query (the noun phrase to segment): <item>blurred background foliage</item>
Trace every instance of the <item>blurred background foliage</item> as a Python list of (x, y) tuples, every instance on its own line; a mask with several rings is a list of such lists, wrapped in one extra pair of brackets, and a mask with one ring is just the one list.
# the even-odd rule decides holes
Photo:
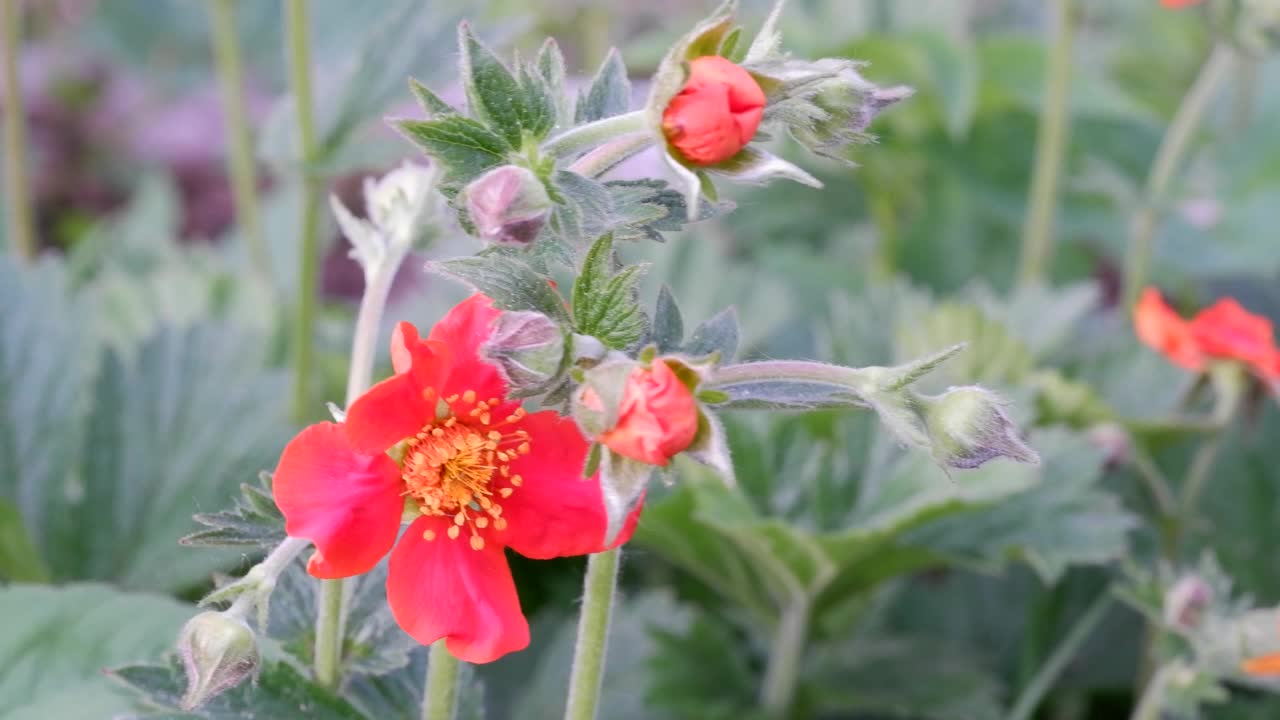
[[(940, 386), (980, 382), (1005, 392), (1045, 462), (1038, 469), (1001, 464), (949, 477), (925, 458), (900, 451), (867, 415), (737, 416), (728, 421), (740, 485), (730, 490), (691, 466), (679, 468), (681, 484), (651, 497), (628, 555), (605, 683), (607, 718), (752, 718), (784, 661), (798, 665), (797, 718), (1003, 718), (1091, 607), (1090, 634), (1057, 672), (1037, 718), (1097, 720), (1127, 716), (1142, 669), (1143, 618), (1124, 604), (1099, 604), (1121, 567), (1152, 567), (1161, 556), (1159, 516), (1143, 488), (1136, 457), (1181, 480), (1200, 434), (1177, 417), (1200, 408), (1192, 379), (1137, 343), (1117, 303), (1124, 246), (1155, 148), (1214, 39), (1201, 11), (1168, 12), (1152, 0), (1077, 3), (1070, 118), (1048, 288), (1014, 286), (1052, 26), (1048, 4), (1035, 0), (792, 0), (781, 29), (798, 54), (861, 58), (872, 81), (914, 86), (917, 95), (876, 120), (878, 143), (855, 150), (856, 169), (805, 162), (828, 186), (822, 191), (787, 185), (725, 192), (737, 211), (624, 253), (651, 262), (645, 297), (667, 283), (692, 326), (736, 304), (747, 355), (886, 365), (962, 341), (970, 348), (941, 371)], [(193, 513), (216, 511), (273, 461), (289, 434), (287, 340), (297, 285), (300, 182), (278, 4), (241, 1), (235, 9), (259, 171), (259, 203), (270, 272), (252, 262), (224, 168), (227, 150), (205, 3), (182, 0), (28, 1), (20, 83), (29, 125), (29, 182), (42, 257), (31, 265), (0, 255), (0, 580), (0, 718), (98, 718), (132, 704), (98, 669), (160, 656), (215, 575), (245, 567), (251, 556), (179, 548)], [(304, 170), (358, 211), (360, 180), (415, 155), (380, 119), (414, 113), (405, 77), (449, 89), (454, 25), (465, 13), (492, 43), (532, 52), (548, 33), (562, 41), (571, 71), (587, 77), (612, 44), (621, 48), (639, 97), (664, 48), (712, 2), (546, 0), (315, 2), (310, 7), (319, 154)], [(1153, 279), (1189, 308), (1227, 294), (1280, 322), (1280, 255), (1275, 220), (1280, 201), (1280, 60), (1248, 56), (1216, 96), (1161, 212)], [(1280, 600), (1280, 427), (1275, 401), (1259, 396), (1227, 437), (1196, 520), (1167, 561), (1192, 562), (1211, 550), (1239, 589), (1269, 606)], [(577, 560), (515, 564), (524, 606), (534, 621), (534, 648), (476, 673), (489, 717), (555, 717), (561, 710), (582, 562)], [(341, 396), (360, 271), (326, 217), (312, 419)], [(366, 667), (357, 716), (410, 717), (416, 704), (391, 670), (417, 681), (424, 653), (406, 645), (396, 668)], [(463, 291), (421, 271), (423, 256), (406, 264), (386, 317), (430, 325)], [(1280, 707), (1250, 690), (1206, 711), (1213, 718), (1275, 718)], [(307, 623), (272, 616), (283, 645), (306, 646)], [(657, 158), (646, 153), (620, 169), (623, 176), (661, 175)], [(477, 244), (453, 233), (431, 255), (471, 254)], [(307, 597), (282, 591), (272, 607), (307, 615)], [(262, 681), (263, 693), (300, 681), (282, 671)], [(763, 18), (764, 2), (746, 2), (744, 18)], [(779, 647), (799, 623), (800, 648)], [(230, 699), (216, 717), (245, 717)], [(392, 626), (375, 642), (403, 643)]]

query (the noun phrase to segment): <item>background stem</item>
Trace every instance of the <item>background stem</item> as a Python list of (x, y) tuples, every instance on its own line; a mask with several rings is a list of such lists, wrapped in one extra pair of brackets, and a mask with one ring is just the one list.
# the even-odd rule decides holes
[(316, 632), (314, 670), (317, 682), (324, 687), (336, 688), (339, 682), (345, 614), (343, 610), (345, 584), (344, 580), (321, 580), (319, 585), (320, 593), (316, 623)]
[(249, 250), (254, 269), (264, 277), (271, 277), (270, 258), (262, 231), (258, 207), (256, 169), (250, 133), (240, 57), (240, 50), (234, 13), (236, 0), (210, 0), (209, 4), (217, 72), (221, 88), (228, 146), (228, 173), (235, 199), (238, 223)]
[(580, 616), (565, 716), (566, 720), (595, 720), (599, 703), (609, 629), (618, 573), (620, 549), (616, 548), (589, 556), (584, 585), (584, 596)]
[(1021, 692), (1015, 705), (1008, 715), (1008, 720), (1030, 720), (1043, 699), (1047, 695), (1062, 672), (1088, 639), (1093, 631), (1103, 618), (1110, 605), (1111, 591), (1107, 587), (1076, 622), (1066, 636)]
[(0, 60), (3, 64), (4, 144), (5, 185), (8, 239), (17, 256), (30, 260), (38, 254), (32, 222), (30, 198), (26, 175), (27, 155), (26, 119), (19, 68), (22, 22), (20, 0), (0, 0)]
[(460, 661), (449, 652), (445, 645), (446, 641), (442, 639), (431, 645), (425, 682), (425, 689), (421, 716), (422, 720), (451, 720), (455, 717), (458, 691), (458, 681), (460, 673)]
[(761, 693), (761, 703), (769, 717), (789, 718), (797, 686), (801, 662), (808, 635), (810, 614), (809, 600), (805, 597), (796, 597), (782, 614), (771, 648)]
[(320, 203), (320, 182), (311, 175), (316, 154), (310, 73), (309, 30), (306, 0), (287, 0), (285, 21), (288, 41), (291, 83), (296, 110), (299, 149), (304, 177), (301, 216), (299, 287), (294, 332), (294, 416), (300, 422), (308, 416), (314, 349), (314, 325), (318, 268), (318, 215)]
[(1154, 237), (1158, 226), (1158, 214), (1168, 188), (1188, 149), (1208, 106), (1223, 80), (1231, 75), (1235, 62), (1235, 53), (1227, 44), (1219, 42), (1212, 50), (1191, 87), (1183, 98), (1157, 151), (1149, 173), (1142, 202), (1131, 223), (1131, 233), (1124, 275), (1124, 301), (1126, 309), (1132, 309), (1142, 289), (1148, 281)]
[(1055, 37), (1046, 70), (1045, 93), (1041, 110), (1029, 202), (1023, 233), (1019, 283), (1029, 285), (1044, 282), (1053, 248), (1054, 224), (1061, 168), (1069, 136), (1069, 100), (1071, 81), (1072, 51), (1076, 18), (1072, 0), (1056, 0), (1052, 3), (1054, 11)]

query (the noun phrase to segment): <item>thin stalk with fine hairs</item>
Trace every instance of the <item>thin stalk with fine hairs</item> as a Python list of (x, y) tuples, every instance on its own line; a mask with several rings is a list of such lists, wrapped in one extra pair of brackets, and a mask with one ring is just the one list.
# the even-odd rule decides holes
[(620, 548), (616, 548), (589, 556), (584, 585), (584, 597), (580, 615), (565, 716), (565, 720), (595, 720), (598, 710), (612, 608), (615, 596), (619, 565)]
[(1211, 101), (1226, 78), (1230, 77), (1237, 63), (1235, 51), (1224, 42), (1219, 42), (1211, 51), (1191, 87), (1183, 98), (1158, 148), (1148, 176), (1141, 204), (1131, 222), (1129, 244), (1124, 271), (1124, 307), (1131, 311), (1148, 279), (1154, 240), (1159, 222), (1159, 213), (1167, 191), (1185, 155)]
[(636, 133), (615, 139), (588, 152), (570, 165), (569, 170), (588, 177), (597, 177), (606, 173), (637, 153), (647, 148), (655, 139), (648, 133)]
[(1072, 0), (1054, 0), (1055, 37), (1046, 71), (1044, 97), (1041, 110), (1028, 209), (1023, 232), (1019, 283), (1029, 285), (1043, 282), (1048, 271), (1053, 248), (1054, 222), (1062, 164), (1069, 138), (1069, 104), (1074, 30), (1076, 19)]
[(237, 219), (246, 242), (254, 269), (264, 277), (271, 277), (271, 264), (261, 226), (258, 204), (256, 170), (249, 126), (235, 16), (235, 0), (209, 0), (214, 50), (222, 97), (228, 145), (228, 172), (235, 199)]
[(1111, 591), (1108, 587), (1089, 607), (1076, 623), (1020, 694), (1014, 707), (1007, 716), (1008, 720), (1030, 720), (1043, 699), (1050, 690), (1069, 662), (1073, 659), (1104, 617), (1111, 601)]
[(431, 644), (425, 681), (424, 699), (421, 708), (421, 720), (453, 720), (456, 714), (459, 677), (461, 668), (459, 660), (450, 653), (443, 639)]
[(319, 254), (318, 227), (321, 188), (319, 180), (312, 175), (316, 152), (310, 70), (309, 32), (307, 0), (287, 0), (285, 16), (291, 84), (296, 111), (298, 140), (303, 175), (303, 195), (300, 221), (299, 284), (293, 341), (294, 363), (294, 382), (293, 409), (295, 418), (302, 421), (307, 415), (310, 399), (309, 392), (313, 367), (315, 318)]
[(799, 595), (794, 598), (782, 614), (771, 646), (761, 693), (761, 703), (769, 717), (788, 717), (795, 697), (804, 650), (809, 632), (810, 614), (810, 597)]
[(544, 153), (557, 157), (564, 157), (583, 150), (606, 143), (618, 137), (646, 130), (647, 110), (637, 110), (606, 118), (570, 129), (548, 140), (541, 148)]
[(21, 31), (22, 17), (20, 0), (0, 0), (0, 61), (3, 65), (4, 140), (4, 165), (8, 239), (18, 256), (29, 260), (35, 257), (37, 250), (32, 221), (29, 190), (26, 177), (27, 155), (26, 120), (18, 63), (21, 44)]

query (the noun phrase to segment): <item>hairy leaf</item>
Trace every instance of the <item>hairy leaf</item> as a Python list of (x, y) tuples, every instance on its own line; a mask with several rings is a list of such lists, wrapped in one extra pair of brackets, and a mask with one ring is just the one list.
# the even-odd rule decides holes
[(554, 289), (551, 279), (536, 272), (526, 264), (517, 259), (498, 255), (489, 255), (480, 257), (458, 258), (433, 262), (427, 267), (433, 271), (460, 280), (491, 298), (497, 308), (514, 311), (535, 311), (557, 320), (567, 322), (569, 317), (561, 299)]

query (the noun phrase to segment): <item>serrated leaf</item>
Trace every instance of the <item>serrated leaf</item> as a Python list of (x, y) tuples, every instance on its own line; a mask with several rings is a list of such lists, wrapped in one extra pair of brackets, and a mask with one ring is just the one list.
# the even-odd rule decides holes
[(496, 307), (502, 310), (539, 312), (560, 322), (569, 322), (569, 315), (549, 278), (536, 272), (526, 264), (514, 258), (497, 255), (459, 258), (433, 262), (428, 265), (429, 270), (451, 277), (465, 283), (492, 299)]
[[(111, 675), (125, 686), (134, 690), (141, 698), (141, 704), (170, 718), (218, 720), (255, 720), (259, 718), (285, 718), (301, 716), (318, 720), (368, 720), (346, 700), (304, 676), (290, 664), (283, 662), (266, 662), (260, 671), (255, 682), (245, 682), (214, 697), (207, 703), (194, 711), (182, 711), (181, 699), (186, 686), (185, 674), (177, 657), (171, 657), (166, 664), (134, 665), (118, 668)], [(150, 713), (144, 717), (156, 717)]]
[(668, 285), (664, 284), (660, 289), (657, 300), (650, 333), (649, 341), (657, 346), (659, 353), (669, 353), (679, 350), (683, 342), (684, 332), (683, 319), (678, 305)]
[(414, 78), (409, 78), (410, 90), (421, 107), (427, 114), (431, 118), (456, 114), (456, 110), (423, 84)]
[(285, 537), (284, 518), (274, 502), (271, 490), (271, 475), (263, 471), (259, 476), (259, 485), (242, 484), (240, 496), (234, 499), (232, 507), (222, 511), (195, 514), (194, 519), (208, 528), (189, 534), (181, 539), (182, 545), (213, 547), (237, 547), (248, 546), (266, 549), (279, 544)]
[(605, 234), (587, 252), (582, 271), (573, 286), (573, 314), (574, 326), (579, 333), (594, 336), (608, 347), (619, 350), (625, 349), (636, 343), (644, 335), (648, 322), (639, 304), (638, 285), (647, 266), (638, 265), (627, 266), (614, 274), (613, 269), (615, 262), (612, 237)]
[(515, 148), (522, 147), (526, 133), (534, 140), (541, 140), (555, 124), (555, 111), (545, 87), (536, 86), (528, 81), (531, 75), (519, 77), (506, 67), (493, 52), (476, 38), (467, 23), (461, 23), (458, 32), (458, 45), (460, 56), (459, 73), (471, 113)]
[(445, 172), (445, 181), (454, 185), (461, 185), (479, 176), (488, 170), (504, 163), (511, 147), (505, 140), (478, 121), (458, 115), (451, 115), (431, 120), (419, 120), (403, 119), (393, 121), (393, 125), (408, 139), (441, 165)]
[(630, 109), (631, 89), (625, 65), (617, 49), (611, 49), (587, 88), (579, 92), (575, 115), (575, 121), (580, 124), (587, 123), (625, 113)]
[(0, 588), (0, 613), (5, 619), (0, 644), (0, 713), (7, 720), (99, 720), (132, 710), (129, 694), (113, 685), (103, 673), (106, 669), (123, 663), (145, 661), (171, 648), (183, 623), (195, 613), (195, 608), (161, 596), (127, 593), (99, 584), (74, 584), (56, 588), (22, 585)]
[(731, 306), (721, 311), (700, 325), (694, 331), (689, 341), (682, 349), (684, 353), (694, 356), (704, 356), (719, 352), (722, 362), (731, 362), (736, 356), (740, 342), (741, 330), (736, 308)]
[[(358, 674), (349, 679), (345, 695), (370, 718), (416, 718), (420, 714), (428, 663), (429, 647), (416, 646), (409, 661), (400, 668), (382, 674)], [(459, 687), (453, 720), (484, 720), (486, 707), (483, 682), (475, 675), (475, 666), (463, 663), (458, 680)]]
[(556, 127), (566, 127), (571, 124), (573, 116), (569, 101), (569, 95), (566, 89), (566, 75), (565, 60), (558, 44), (553, 38), (546, 38), (535, 60), (535, 65), (544, 82), (556, 108)]

